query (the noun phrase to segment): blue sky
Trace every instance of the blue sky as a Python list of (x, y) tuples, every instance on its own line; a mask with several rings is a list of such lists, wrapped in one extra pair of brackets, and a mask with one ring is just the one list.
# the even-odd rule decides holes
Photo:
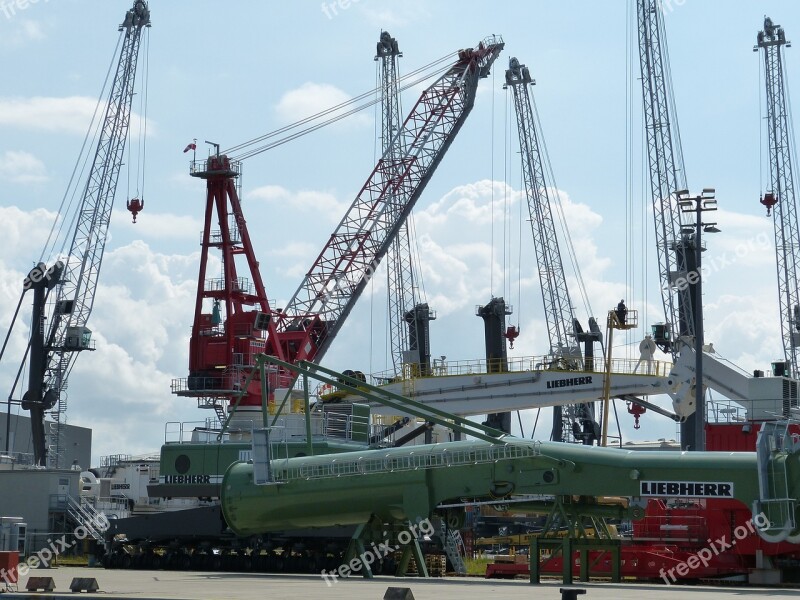
[[(168, 393), (170, 378), (185, 376), (204, 197), (203, 183), (189, 177), (184, 146), (196, 137), (200, 157), (208, 139), (229, 147), (376, 86), (375, 44), (383, 28), (399, 39), (402, 74), (493, 34), (502, 34), (507, 45), (491, 76), (481, 84), (474, 111), (419, 202), (415, 215), (428, 300), (440, 312), (432, 333), (432, 354), (458, 360), (482, 357), (483, 332), (473, 306), (503, 294), (516, 308), (509, 322), (523, 329), (512, 355), (544, 354), (547, 344), (528, 224), (519, 220), (520, 178), (513, 119), (501, 81), (511, 55), (528, 65), (537, 84), (534, 90), (549, 152), (595, 314), (599, 318), (622, 297), (641, 311), (642, 323), (658, 321), (660, 308), (649, 210), (643, 203), (639, 67), (629, 2), (353, 1), (349, 3), (291, 2), (152, 0), (149, 54), (148, 138), (144, 211), (135, 226), (121, 206), (131, 194), (123, 171), (96, 307), (91, 322), (100, 351), (80, 357), (70, 385), (70, 422), (95, 427), (95, 455), (153, 450), (161, 443), (165, 420), (199, 420), (208, 416)], [(716, 187), (720, 210), (717, 216), (723, 233), (709, 240), (706, 260), (731, 254), (705, 282), (706, 336), (720, 352), (748, 369), (764, 368), (781, 354), (771, 224), (757, 200), (769, 177), (759, 163), (759, 56), (751, 52), (765, 13), (786, 28), (789, 39), (800, 32), (800, 5), (791, 1), (675, 0), (664, 9), (689, 188)], [(0, 56), (4, 72), (0, 93), (0, 213), (5, 242), (0, 258), (0, 330), (5, 331), (25, 273), (38, 257), (77, 154), (118, 37), (117, 29), (130, 1), (41, 0), (27, 4), (0, 0)], [(267, 289), (276, 307), (291, 296), (317, 252), (372, 169), (376, 153), (374, 111), (367, 112), (248, 160), (243, 167), (244, 207)], [(384, 282), (379, 276), (354, 311), (325, 360), (330, 367), (377, 371), (387, 367)], [(648, 413), (639, 432), (626, 425), (626, 438), (674, 437), (674, 425)], [(642, 329), (620, 342), (614, 356), (635, 356)], [(800, 86), (793, 49), (787, 51), (789, 86)], [(0, 364), (1, 389), (8, 389), (16, 361)], [(19, 331), (8, 356), (20, 356), (26, 332)], [(420, 91), (406, 93), (402, 105), (408, 111)], [(573, 290), (579, 318), (587, 314)], [(510, 219), (502, 222), (503, 203), (507, 202)]]

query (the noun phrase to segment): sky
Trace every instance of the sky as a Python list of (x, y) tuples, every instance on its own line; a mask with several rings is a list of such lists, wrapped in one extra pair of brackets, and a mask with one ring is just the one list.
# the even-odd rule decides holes
[[(186, 376), (205, 196), (203, 182), (189, 176), (186, 144), (197, 138), (199, 157), (207, 155), (207, 140), (232, 147), (376, 87), (375, 45), (383, 29), (399, 41), (401, 75), (497, 33), (507, 44), (491, 75), (480, 83), (475, 108), (417, 204), (413, 217), (425, 296), (439, 317), (432, 325), (432, 354), (450, 360), (471, 360), (483, 357), (483, 327), (473, 311), (496, 295), (515, 307), (508, 321), (522, 332), (509, 356), (541, 356), (549, 348), (520, 172), (513, 108), (502, 84), (510, 56), (528, 66), (536, 82), (533, 92), (568, 227), (591, 309), (582, 302), (573, 270), (567, 276), (577, 317), (599, 319), (622, 298), (639, 312), (640, 328), (615, 338), (614, 356), (638, 358), (638, 344), (650, 324), (662, 320), (651, 210), (646, 194), (638, 55), (630, 2), (525, 0), (516, 2), (347, 0), (281, 2), (244, 0), (183, 2), (151, 0), (152, 25), (139, 62), (148, 64), (146, 112), (143, 87), (134, 102), (133, 134), (147, 126), (146, 162), (129, 157), (122, 171), (91, 322), (98, 351), (81, 355), (70, 378), (68, 422), (94, 429), (93, 463), (102, 455), (153, 452), (163, 441), (166, 422), (202, 420), (211, 415), (169, 392), (171, 379)], [(782, 354), (772, 224), (758, 201), (768, 182), (762, 122), (760, 56), (751, 51), (766, 13), (786, 28), (789, 41), (800, 28), (800, 5), (790, 0), (665, 0), (664, 9), (677, 111), (690, 190), (715, 187), (720, 210), (714, 215), (721, 233), (707, 239), (706, 262), (712, 269), (704, 284), (706, 342), (747, 371), (765, 369)], [(39, 258), (80, 149), (120, 34), (116, 30), (131, 2), (120, 0), (0, 0), (0, 219), (4, 242), (0, 256), (0, 333), (6, 333), (25, 275)], [(373, 108), (245, 161), (242, 180), (243, 207), (272, 306), (286, 302), (373, 168), (378, 146)], [(332, 368), (377, 372), (388, 368), (385, 271), (378, 271), (323, 361)], [(636, 431), (622, 404), (618, 405), (624, 440), (676, 438), (675, 423), (648, 412)], [(16, 327), (0, 367), (0, 388), (6, 397), (26, 344), (30, 315), (26, 299), (22, 326)], [(144, 197), (145, 208), (134, 225), (123, 205), (131, 197)], [(786, 51), (789, 94), (800, 81), (792, 49)], [(543, 409), (535, 437), (549, 437), (549, 411)], [(406, 90), (401, 101), (407, 112), (423, 88)], [(535, 411), (523, 415), (523, 433), (530, 437)]]

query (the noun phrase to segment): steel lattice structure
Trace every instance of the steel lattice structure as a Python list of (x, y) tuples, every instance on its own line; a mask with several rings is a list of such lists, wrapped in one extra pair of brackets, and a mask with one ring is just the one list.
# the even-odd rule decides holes
[(460, 51), (458, 59), (440, 78), (424, 91), (397, 134), (397, 147), (403, 150), (399, 156), (384, 154), (289, 302), (281, 318), (280, 333), (301, 327), (308, 333), (290, 360), (312, 358), (320, 360), (363, 291), (433, 173), (472, 109), (479, 79), (487, 76), (490, 68), (504, 46), (501, 38), (493, 35), (475, 48)]
[(781, 50), (788, 46), (783, 28), (773, 23), (770, 18), (765, 18), (763, 30), (758, 33), (756, 51), (763, 49), (767, 114), (766, 121), (768, 135), (770, 179), (771, 191), (776, 201), (773, 217), (776, 251), (781, 330), (785, 359), (788, 364), (790, 377), (796, 378), (800, 373), (798, 369), (798, 345), (800, 334), (800, 291), (798, 287), (798, 252), (800, 248), (800, 239), (790, 143), (791, 134), (785, 95), (785, 73)]
[[(528, 86), (534, 84), (528, 69), (515, 58), (511, 58), (506, 73), (506, 86), (511, 89), (515, 107), (523, 177), (540, 282), (551, 355), (555, 358), (581, 355), (574, 336), (574, 313), (566, 281), (552, 208), (551, 190), (547, 185), (540, 141), (540, 134), (537, 130)], [(554, 419), (560, 419), (562, 423), (553, 423), (561, 432), (565, 441), (572, 441), (572, 422), (591, 414), (586, 404), (578, 404), (554, 412)]]
[(538, 134), (536, 127), (528, 85), (533, 83), (527, 68), (513, 57), (506, 72), (506, 85), (511, 88), (515, 105), (524, 183), (536, 256), (545, 314), (552, 354), (557, 357), (565, 353), (580, 354), (574, 339), (573, 325), (574, 314), (567, 286), (552, 209), (551, 190), (547, 185)]
[(662, 349), (676, 356), (678, 351), (677, 336), (693, 336), (695, 328), (689, 289), (685, 286), (673, 286), (675, 277), (688, 272), (687, 253), (691, 254), (694, 241), (681, 235), (682, 215), (676, 201), (676, 192), (686, 188), (679, 137), (676, 125), (670, 118), (672, 109), (665, 37), (660, 0), (637, 0), (639, 49), (646, 142), (659, 269), (659, 278), (665, 318), (672, 336), (672, 343), (662, 344)]
[[(405, 314), (417, 304), (408, 222), (404, 220), (399, 229), (396, 237), (389, 247), (387, 258), (387, 285), (390, 345), (393, 364), (396, 373), (401, 374), (404, 361), (404, 352), (410, 348), (409, 332), (405, 320)], [(398, 158), (404, 154), (404, 150), (401, 146), (402, 138), (397, 134), (402, 126), (397, 72), (398, 60), (402, 54), (399, 50), (397, 41), (384, 30), (377, 45), (377, 53), (375, 59), (380, 62), (381, 123), (382, 152), (392, 165), (400, 165)], [(397, 207), (397, 202), (391, 201), (389, 205)], [(392, 173), (391, 177), (397, 177), (400, 173)]]
[(51, 409), (50, 416), (53, 422), (48, 441), (51, 466), (58, 467), (67, 410), (66, 383), (78, 349), (66, 339), (69, 328), (85, 326), (92, 311), (111, 215), (128, 134), (142, 30), (150, 25), (150, 13), (145, 0), (136, 0), (120, 26), (124, 38), (115, 75), (107, 102), (96, 150), (81, 201), (62, 279), (56, 289), (56, 301), (53, 305), (50, 326), (46, 336), (47, 357), (43, 389), (54, 391), (49, 397), (54, 399), (54, 403), (44, 408)]

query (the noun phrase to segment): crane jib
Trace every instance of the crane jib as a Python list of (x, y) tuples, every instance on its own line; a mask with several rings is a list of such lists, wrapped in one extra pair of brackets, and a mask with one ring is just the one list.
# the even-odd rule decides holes
[(288, 334), (303, 321), (315, 321), (318, 325), (313, 331), (307, 328), (306, 340), (296, 344), (297, 352), (290, 360), (307, 359), (320, 360), (365, 287), (370, 276), (397, 236), (403, 222), (435, 171), (472, 107), (478, 80), (485, 75), (503, 47), (502, 39), (495, 36), (480, 43), (477, 48), (460, 51), (458, 61), (441, 77), (423, 92), (397, 134), (397, 148), (403, 148), (399, 156), (392, 156), (389, 149), (385, 152), (295, 293), (287, 304), (279, 328), (279, 335)]

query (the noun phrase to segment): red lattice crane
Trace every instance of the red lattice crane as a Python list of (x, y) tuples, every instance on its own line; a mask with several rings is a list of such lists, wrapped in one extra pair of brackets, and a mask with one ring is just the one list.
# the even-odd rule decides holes
[[(474, 105), (478, 81), (485, 77), (504, 45), (502, 39), (494, 35), (473, 48), (461, 50), (455, 63), (423, 92), (397, 134), (401, 153), (385, 152), (283, 311), (271, 308), (259, 272), (236, 189), (236, 179), (240, 173), (240, 162), (219, 152), (205, 161), (192, 162), (192, 175), (207, 180), (207, 198), (197, 298), (190, 347), (190, 377), (172, 382), (174, 394), (198, 397), (200, 407), (214, 408), (220, 417), (224, 417), (224, 402), (238, 401), (237, 411), (254, 413), (262, 409), (260, 373), (252, 373), (256, 354), (263, 352), (291, 363), (300, 360), (320, 360), (326, 352)], [(208, 255), (213, 247), (222, 253), (222, 277), (207, 279)], [(291, 373), (275, 373), (272, 390), (290, 385)], [(247, 263), (237, 268), (237, 256)]]

